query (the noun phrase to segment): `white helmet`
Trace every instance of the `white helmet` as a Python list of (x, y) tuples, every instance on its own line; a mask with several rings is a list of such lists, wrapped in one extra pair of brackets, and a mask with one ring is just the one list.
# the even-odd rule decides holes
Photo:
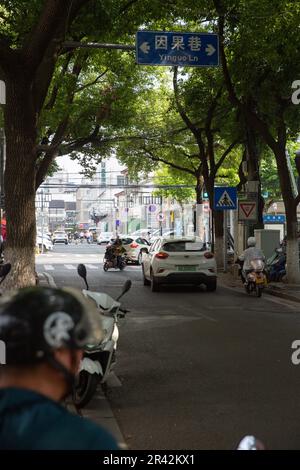
[(249, 237), (247, 241), (247, 246), (250, 247), (255, 247), (256, 245), (256, 241), (255, 237)]

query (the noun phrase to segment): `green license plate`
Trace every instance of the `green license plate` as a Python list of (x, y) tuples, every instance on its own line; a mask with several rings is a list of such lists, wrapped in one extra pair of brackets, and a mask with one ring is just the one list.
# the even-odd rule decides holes
[(193, 265), (185, 265), (181, 266), (177, 266), (177, 270), (180, 271), (195, 271), (197, 270), (197, 266)]

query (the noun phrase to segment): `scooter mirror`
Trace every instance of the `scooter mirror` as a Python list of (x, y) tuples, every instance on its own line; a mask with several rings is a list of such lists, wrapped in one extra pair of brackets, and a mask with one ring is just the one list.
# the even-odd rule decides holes
[(81, 278), (86, 279), (87, 275), (87, 273), (86, 268), (84, 264), (79, 264), (77, 267), (77, 271), (80, 277), (83, 277)]
[(122, 293), (123, 295), (128, 291), (129, 291), (132, 285), (132, 281), (128, 279), (125, 283), (123, 287)]
[(77, 271), (80, 277), (82, 277), (84, 280), (87, 290), (89, 290), (89, 286), (87, 282), (87, 272), (86, 268), (84, 264), (79, 264), (77, 267)]
[(132, 283), (131, 280), (128, 279), (125, 283), (124, 285), (121, 293), (116, 300), (118, 301), (126, 292), (128, 292), (131, 287)]

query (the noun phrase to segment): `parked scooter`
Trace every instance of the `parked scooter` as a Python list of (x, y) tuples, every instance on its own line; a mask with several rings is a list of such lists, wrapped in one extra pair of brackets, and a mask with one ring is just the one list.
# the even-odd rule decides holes
[(286, 254), (283, 249), (284, 248), (276, 248), (275, 252), (273, 254), (267, 261), (267, 272), (268, 282), (280, 282), (282, 279), (286, 274)]
[(77, 270), (78, 274), (83, 278), (87, 289), (82, 291), (85, 296), (93, 300), (96, 304), (102, 319), (105, 335), (99, 344), (91, 344), (87, 345), (81, 362), (78, 377), (73, 392), (73, 402), (77, 408), (82, 408), (89, 402), (95, 393), (98, 384), (106, 382), (115, 365), (116, 359), (116, 351), (119, 334), (118, 325), (120, 318), (124, 318), (128, 310), (121, 308), (120, 298), (131, 288), (131, 281), (127, 280), (124, 285), (121, 293), (116, 300), (104, 293), (90, 291), (87, 281), (87, 274), (85, 265), (79, 264)]

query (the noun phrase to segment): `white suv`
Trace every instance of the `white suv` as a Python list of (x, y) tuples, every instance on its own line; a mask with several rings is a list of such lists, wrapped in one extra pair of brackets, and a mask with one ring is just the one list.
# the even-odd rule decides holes
[(58, 243), (63, 243), (68, 244), (68, 237), (66, 233), (67, 232), (61, 231), (55, 231), (53, 234), (52, 238), (53, 244)]
[(200, 239), (190, 237), (180, 238), (169, 238), (159, 237), (153, 243), (148, 250), (143, 248), (142, 265), (144, 285), (151, 285), (151, 291), (159, 291), (160, 284), (192, 284), (196, 285), (205, 284), (208, 291), (215, 291), (217, 286), (217, 268), (215, 259), (213, 254), (208, 250)]

